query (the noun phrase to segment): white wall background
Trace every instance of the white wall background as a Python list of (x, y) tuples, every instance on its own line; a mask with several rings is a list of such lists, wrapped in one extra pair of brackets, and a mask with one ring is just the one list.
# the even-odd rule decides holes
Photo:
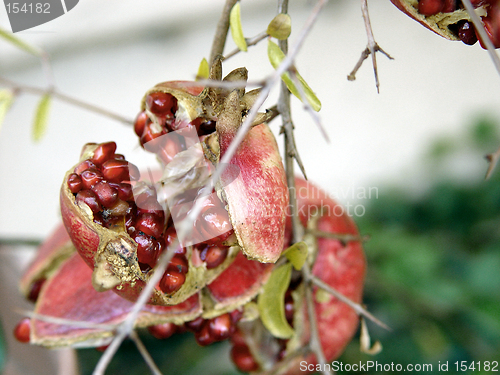
[[(376, 93), (371, 65), (367, 61), (359, 72), (355, 82), (348, 82), (346, 78), (366, 45), (366, 37), (358, 1), (332, 1), (321, 15), (296, 61), (298, 69), (323, 102), (321, 118), (331, 139), (330, 145), (324, 141), (312, 120), (303, 110), (298, 100), (292, 100), (298, 147), (310, 178), (338, 195), (344, 203), (352, 202), (351, 192), (363, 187), (374, 186), (382, 188), (381, 182), (390, 179), (405, 183), (410, 187), (420, 181), (417, 166), (430, 141), (439, 135), (461, 132), (475, 112), (488, 111), (500, 117), (498, 90), (500, 79), (486, 53), (477, 45), (472, 47), (442, 39), (402, 14), (388, 1), (375, 0), (370, 3), (372, 25), (378, 43), (396, 58), (393, 62), (378, 54), (381, 94)], [(17, 34), (21, 38), (45, 49), (51, 56), (57, 86), (61, 91), (132, 118), (136, 115), (143, 92), (159, 81), (194, 78), (201, 57), (208, 57), (214, 28), (224, 0), (161, 1), (157, 0), (83, 0), (68, 14), (46, 24)], [(43, 238), (59, 221), (58, 192), (65, 171), (75, 164), (83, 143), (116, 140), (119, 151), (140, 166), (155, 162), (152, 157), (141, 155), (134, 132), (117, 122), (56, 100), (52, 107), (48, 132), (40, 143), (34, 144), (30, 137), (31, 125), (38, 96), (22, 94), (8, 113), (0, 134), (0, 238)], [(38, 60), (0, 40), (0, 75), (20, 83), (44, 87), (46, 83)], [(242, 21), (246, 36), (250, 37), (264, 30), (276, 11), (274, 1), (248, 0), (242, 2)], [(273, 71), (266, 57), (266, 42), (229, 60), (225, 65), (226, 73), (238, 66), (248, 66), (251, 81), (264, 78)], [(314, 4), (313, 1), (295, 0), (289, 5), (293, 23), (292, 44)], [(486, 167), (484, 160), (471, 160), (471, 164), (482, 174)], [(0, 26), (9, 29), (6, 12), (0, 9)], [(226, 52), (235, 47), (230, 40)], [(276, 120), (271, 126), (276, 131), (279, 125)]]

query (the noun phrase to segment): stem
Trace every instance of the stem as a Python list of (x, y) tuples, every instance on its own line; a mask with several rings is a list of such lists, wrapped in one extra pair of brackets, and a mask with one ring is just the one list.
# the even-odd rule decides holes
[(129, 334), (131, 339), (135, 344), (141, 355), (153, 374), (156, 375), (162, 375), (161, 371), (160, 370), (155, 363), (153, 359), (145, 346), (138, 335), (135, 331), (133, 331)]
[(227, 35), (229, 28), (229, 18), (232, 7), (236, 4), (237, 0), (226, 0), (221, 17), (217, 25), (211, 50), (209, 62), (211, 64), (214, 60), (217, 55), (222, 55), (227, 37)]
[[(266, 32), (262, 32), (252, 38), (246, 39), (247, 45), (247, 47), (253, 46), (257, 44), (261, 41), (268, 37), (268, 35)], [(235, 49), (224, 56), (224, 60), (226, 60), (242, 51), (238, 48)]]
[(75, 106), (104, 116), (128, 125), (133, 125), (134, 121), (108, 110), (75, 98), (60, 92), (51, 85), (47, 89), (26, 85), (19, 85), (12, 81), (2, 77), (0, 77), (0, 84), (11, 87), (16, 93), (24, 92), (39, 95), (49, 94), (53, 97)]
[(358, 315), (363, 316), (372, 321), (381, 327), (389, 331), (391, 331), (390, 327), (389, 327), (374, 316), (359, 304), (351, 300), (316, 277), (311, 275), (309, 279), (314, 284), (326, 291), (342, 302), (346, 303), (349, 306), (355, 310)]

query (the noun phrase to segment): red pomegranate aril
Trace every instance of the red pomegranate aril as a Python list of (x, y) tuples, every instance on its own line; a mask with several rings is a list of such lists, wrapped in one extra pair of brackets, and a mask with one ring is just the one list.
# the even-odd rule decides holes
[(138, 215), (139, 214), (146, 214), (146, 213), (155, 215), (159, 217), (163, 220), (165, 215), (164, 211), (162, 207), (157, 201), (152, 198), (143, 202), (137, 203), (136, 201)]
[(185, 323), (184, 325), (186, 328), (188, 330), (192, 332), (197, 332), (201, 330), (206, 321), (205, 319), (204, 319), (200, 316), (193, 320)]
[(248, 346), (244, 345), (236, 345), (231, 348), (230, 356), (232, 360), (239, 370), (246, 372), (257, 371), (259, 368), (259, 366), (253, 357), (249, 350)]
[(102, 167), (102, 172), (105, 179), (111, 182), (118, 182), (134, 180), (139, 180), (140, 174), (136, 166), (124, 160), (112, 159), (105, 162)]
[(177, 331), (177, 327), (175, 324), (171, 323), (164, 323), (162, 324), (147, 326), (148, 330), (152, 336), (158, 339), (166, 339), (172, 336)]
[(173, 271), (168, 271), (163, 274), (161, 281), (160, 279), (159, 287), (162, 292), (166, 294), (171, 294), (177, 291), (181, 288), (185, 281), (186, 276), (182, 273)]
[(231, 317), (230, 317), (229, 313), (224, 314), (209, 320), (208, 325), (208, 330), (211, 337), (216, 341), (221, 341), (227, 339), (233, 333), (235, 329), (232, 323)]
[(78, 192), (75, 199), (76, 199), (77, 204), (80, 202), (87, 204), (94, 214), (95, 213), (100, 212), (102, 208), (95, 193), (93, 191), (89, 190), (83, 190), (79, 192)]
[(90, 189), (99, 182), (103, 180), (103, 175), (98, 169), (94, 168), (90, 168), (82, 172), (80, 176), (82, 181), (82, 185), (84, 189)]
[(134, 200), (133, 192), (132, 187), (129, 183), (111, 183), (110, 181), (109, 186), (110, 186), (116, 190), (118, 194), (118, 198), (124, 201), (129, 202)]
[(137, 256), (139, 264), (144, 264), (149, 266), (150, 268), (154, 267), (158, 259), (160, 252), (158, 241), (154, 240), (151, 236), (139, 233), (133, 237), (134, 241), (138, 244), (137, 251)]
[(111, 158), (111, 159), (124, 160), (125, 160), (125, 156), (122, 154), (114, 154)]
[(188, 272), (188, 263), (187, 259), (184, 255), (180, 254), (176, 254), (171, 260), (168, 266), (167, 270), (176, 271), (185, 274)]
[(146, 98), (146, 106), (149, 110), (152, 113), (159, 116), (165, 116), (172, 117), (176, 109), (174, 108), (176, 105), (176, 99), (170, 94), (165, 93), (161, 92), (150, 93)]
[(104, 207), (109, 208), (113, 206), (117, 202), (118, 198), (118, 194), (117, 190), (104, 181), (100, 181), (93, 186), (91, 190), (96, 194), (100, 202)]
[(240, 330), (236, 328), (234, 332), (230, 337), (230, 339), (234, 346), (245, 346), (247, 345), (243, 334)]
[(228, 252), (228, 247), (222, 246), (210, 245), (204, 248), (200, 254), (200, 259), (205, 261), (207, 269), (211, 269), (215, 268), (224, 262), (227, 256)]
[(164, 228), (164, 219), (156, 215), (149, 213), (139, 214), (135, 224), (136, 231), (141, 231), (146, 234), (152, 236), (156, 238), (160, 238), (163, 232)]
[(80, 175), (82, 172), (90, 168), (96, 168), (96, 166), (94, 163), (87, 159), (82, 162), (77, 166), (74, 169), (74, 173), (76, 173)]
[(23, 318), (15, 327), (13, 332), (15, 337), (19, 342), (24, 343), (28, 343), (30, 340), (30, 318)]
[(471, 22), (465, 21), (460, 21), (458, 24), (458, 36), (460, 40), (464, 43), (468, 45), (474, 45), (477, 41), (478, 40), (475, 32), (475, 28), (473, 24)]
[(420, 13), (426, 16), (430, 16), (438, 13), (442, 11), (445, 5), (444, 0), (419, 0), (418, 4), (418, 8), (419, 12)]
[(441, 12), (446, 13), (450, 13), (455, 11), (456, 9), (457, 11), (457, 1), (455, 0), (444, 0), (444, 5), (441, 11)]
[(44, 284), (46, 280), (45, 278), (41, 278), (32, 283), (29, 293), (28, 297), (27, 297), (29, 301), (34, 302), (36, 302), (40, 293), (41, 289)]
[(243, 316), (243, 310), (241, 309), (235, 309), (229, 313), (231, 317), (231, 320), (234, 326), (237, 322), (239, 322)]
[(200, 135), (207, 135), (212, 133), (215, 132), (216, 128), (216, 122), (214, 121), (209, 121), (211, 120), (204, 122), (203, 122), (198, 126), (197, 127), (199, 136)]
[(216, 207), (211, 207), (206, 210), (202, 214), (202, 220), (199, 220), (197, 224), (201, 228), (197, 228), (202, 234), (206, 240), (212, 240), (211, 243), (220, 242), (224, 241), (231, 234), (232, 228), (227, 211), (221, 206)]
[(143, 148), (145, 144), (149, 143), (148, 147), (147, 145), (147, 150), (152, 152), (155, 153), (158, 151), (158, 141), (155, 141), (157, 138), (167, 133), (165, 132), (167, 131), (162, 131), (158, 132), (153, 129), (154, 124), (150, 123), (147, 123), (144, 129), (143, 133), (140, 138), (140, 143)]
[(141, 137), (144, 131), (146, 123), (150, 120), (148, 116), (145, 111), (141, 111), (137, 116), (134, 123), (134, 130), (137, 136)]
[(159, 142), (159, 150), (157, 151), (157, 155), (164, 164), (170, 163), (177, 154), (185, 149), (185, 143), (184, 139), (178, 136), (174, 133), (170, 133), (163, 137)]
[(94, 154), (91, 160), (94, 164), (100, 165), (109, 160), (112, 158), (115, 152), (117, 147), (115, 142), (109, 142), (100, 144), (99, 145), (94, 151)]
[(71, 173), (68, 177), (67, 181), (70, 191), (74, 194), (78, 193), (82, 188), (82, 182), (81, 178), (78, 174), (74, 173)]
[(200, 346), (206, 346), (211, 344), (216, 341), (212, 336), (210, 333), (209, 329), (209, 325), (207, 321), (205, 321), (205, 322), (201, 329), (197, 332), (195, 332), (195, 338), (197, 342)]

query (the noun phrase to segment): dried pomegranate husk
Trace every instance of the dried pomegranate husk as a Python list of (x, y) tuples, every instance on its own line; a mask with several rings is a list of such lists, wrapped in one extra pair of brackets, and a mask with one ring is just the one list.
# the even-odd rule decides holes
[[(239, 324), (238, 339), (234, 344), (238, 348), (248, 347), (260, 370), (268, 370), (279, 362), (290, 360), (280, 373), (288, 375), (304, 373), (300, 368), (299, 363), (306, 360), (308, 364), (317, 364), (314, 354), (293, 357), (294, 351), (306, 346), (310, 339), (310, 331), (303, 289), (307, 286), (302, 282), (291, 291), (294, 303), (293, 327), (295, 331), (294, 335), (284, 343), (273, 337), (259, 321), (243, 322)], [(345, 243), (337, 239), (319, 238), (315, 240), (306, 235), (310, 253), (308, 261), (312, 263), (312, 274), (356, 303), (361, 303), (366, 263), (360, 242), (355, 240)], [(350, 307), (332, 296), (326, 302), (318, 298), (318, 287), (313, 287), (314, 305), (321, 345), (327, 361), (332, 361), (340, 355), (357, 330), (359, 318), (356, 312)], [(301, 179), (296, 179), (298, 205), (302, 220), (309, 228), (331, 233), (357, 235), (358, 231), (352, 219), (345, 214), (334, 214), (344, 212), (339, 210), (340, 206), (327, 195), (324, 191)]]

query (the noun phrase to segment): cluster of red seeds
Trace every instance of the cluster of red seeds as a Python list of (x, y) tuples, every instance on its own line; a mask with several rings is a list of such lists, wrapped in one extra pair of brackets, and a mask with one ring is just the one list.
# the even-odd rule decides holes
[(202, 346), (206, 346), (216, 342), (223, 341), (231, 337), (236, 331), (236, 326), (238, 322), (242, 317), (244, 311), (237, 309), (231, 312), (223, 314), (211, 319), (203, 319), (201, 316), (195, 319), (182, 325), (176, 325), (172, 323), (167, 323), (150, 326), (148, 328), (149, 332), (155, 337), (159, 339), (167, 339), (175, 333), (182, 333), (186, 331), (194, 333), (197, 343)]
[[(162, 206), (158, 203), (156, 189), (144, 184), (138, 193), (134, 195), (130, 180), (136, 180), (140, 177), (137, 167), (125, 161), (123, 156), (115, 153), (117, 145), (113, 142), (98, 145), (92, 157), (80, 163), (68, 177), (67, 181), (70, 191), (74, 194), (76, 202), (82, 202), (88, 205), (93, 213), (95, 222), (104, 227), (109, 228), (118, 225), (124, 225), (128, 233), (137, 244), (137, 259), (142, 270), (146, 272), (154, 267), (161, 253), (175, 238), (176, 234), (171, 220), (167, 221)], [(199, 227), (207, 237), (217, 237), (196, 247), (202, 261), (206, 261), (207, 268), (214, 268), (223, 262), (227, 255), (228, 248), (220, 243), (231, 233), (223, 233), (230, 229), (227, 213), (212, 200), (207, 200)], [(167, 294), (175, 293), (184, 284), (189, 267), (185, 248), (179, 247), (167, 268), (159, 284), (160, 289)]]
[[(213, 133), (215, 130), (215, 122), (210, 120), (207, 121), (201, 118), (197, 118), (191, 121), (177, 119), (175, 116), (177, 109), (177, 99), (171, 94), (160, 92), (155, 92), (150, 94), (146, 98), (146, 110), (139, 113), (136, 119), (134, 126), (135, 133), (140, 137), (140, 143), (143, 147), (147, 144), (146, 148), (150, 151), (154, 152), (165, 164), (169, 163), (177, 153), (186, 149), (186, 145), (182, 137), (178, 133), (174, 133), (169, 137), (161, 137), (161, 136), (174, 131), (178, 132), (185, 128), (194, 127), (200, 137), (206, 135)], [(149, 117), (148, 113), (154, 116), (154, 121)]]
[[(472, 5), (476, 8), (482, 6), (487, 6), (487, 15), (481, 18), (488, 36), (496, 48), (500, 48), (500, 4), (495, 0), (471, 0)], [(431, 16), (440, 13), (451, 13), (463, 7), (461, 1), (455, 0), (419, 0), (418, 5), (418, 12), (426, 16)], [(485, 48), (485, 46), (471, 21), (462, 20), (456, 24), (448, 27), (466, 44), (473, 45), (479, 40), (482, 47)]]

